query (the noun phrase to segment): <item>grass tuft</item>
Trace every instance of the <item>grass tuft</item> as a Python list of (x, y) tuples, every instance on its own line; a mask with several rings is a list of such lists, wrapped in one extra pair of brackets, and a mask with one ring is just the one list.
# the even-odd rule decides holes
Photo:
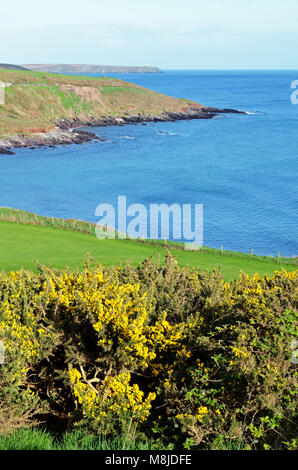
[[(0, 435), (0, 451), (7, 450), (151, 450), (155, 449), (157, 444), (150, 441), (139, 441), (127, 442), (125, 438), (117, 437), (113, 439), (106, 439), (102, 437), (84, 433), (76, 430), (70, 433), (66, 433), (60, 438), (52, 435), (44, 430), (34, 429), (21, 429), (10, 434)], [(165, 447), (159, 447), (159, 449), (165, 449)]]

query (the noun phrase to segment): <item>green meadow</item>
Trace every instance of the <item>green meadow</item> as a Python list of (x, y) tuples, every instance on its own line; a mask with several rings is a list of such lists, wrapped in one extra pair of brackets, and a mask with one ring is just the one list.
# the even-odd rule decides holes
[(6, 272), (22, 268), (36, 271), (36, 262), (60, 269), (67, 268), (81, 268), (87, 257), (93, 258), (104, 266), (128, 262), (135, 265), (147, 258), (158, 259), (162, 262), (169, 251), (174, 255), (179, 265), (204, 270), (220, 269), (227, 282), (236, 279), (241, 271), (251, 275), (257, 272), (262, 276), (266, 274), (271, 275), (277, 270), (285, 269), (290, 272), (298, 268), (296, 259), (262, 257), (240, 253), (228, 252), (207, 248), (197, 251), (185, 251), (182, 246), (169, 243), (155, 243), (148, 241), (142, 241), (110, 239), (99, 240), (94, 236), (94, 225), (83, 222), (49, 218), (42, 217), (20, 211), (5, 209), (1, 209), (0, 216), (0, 270)]

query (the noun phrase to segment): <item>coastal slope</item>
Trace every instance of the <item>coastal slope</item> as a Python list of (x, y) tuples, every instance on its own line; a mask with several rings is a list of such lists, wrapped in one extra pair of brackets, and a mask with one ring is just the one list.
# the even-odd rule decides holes
[(27, 70), (27, 68), (22, 66), (11, 64), (0, 63), (0, 69), (17, 70)]
[(219, 113), (232, 112), (240, 112), (235, 110), (210, 108), (189, 100), (170, 97), (115, 78), (62, 75), (40, 72), (8, 70), (0, 68), (0, 81), (6, 85), (2, 91), (4, 102), (0, 107), (0, 153), (10, 153), (12, 148), (41, 145), (51, 145), (75, 143), (81, 143), (97, 137), (91, 133), (73, 130), (83, 126), (122, 125), (128, 123), (167, 121), (173, 121), (185, 119), (211, 119)]

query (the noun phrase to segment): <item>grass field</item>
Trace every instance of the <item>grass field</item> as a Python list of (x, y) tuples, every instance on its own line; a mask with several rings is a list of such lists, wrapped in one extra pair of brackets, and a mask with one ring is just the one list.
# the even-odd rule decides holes
[[(225, 252), (221, 255), (220, 250), (210, 249), (204, 249), (198, 252), (194, 251), (186, 251), (170, 244), (166, 247), (162, 244), (143, 243), (139, 241), (110, 239), (98, 240), (93, 234), (83, 233), (75, 230), (89, 231), (90, 224), (77, 222), (74, 230), (70, 230), (71, 226), (66, 221), (64, 230), (61, 219), (49, 219), (35, 216), (28, 214), (28, 218), (21, 223), (13, 216), (12, 221), (0, 220), (0, 270), (4, 271), (17, 270), (21, 268), (36, 270), (35, 260), (42, 264), (49, 265), (56, 268), (81, 268), (87, 255), (95, 259), (103, 265), (109, 265), (130, 262), (136, 265), (148, 257), (159, 258), (163, 261), (168, 249), (175, 256), (179, 265), (193, 267), (205, 270), (211, 270), (219, 267), (227, 281), (237, 278), (241, 270), (251, 275), (257, 272), (261, 275), (272, 274), (276, 270), (284, 268), (288, 271), (296, 270), (298, 265), (296, 260), (281, 259), (279, 264), (275, 258), (251, 256), (239, 253)], [(6, 209), (5, 215), (12, 214), (27, 214), (23, 212)], [(33, 222), (42, 223), (45, 225), (38, 225)]]

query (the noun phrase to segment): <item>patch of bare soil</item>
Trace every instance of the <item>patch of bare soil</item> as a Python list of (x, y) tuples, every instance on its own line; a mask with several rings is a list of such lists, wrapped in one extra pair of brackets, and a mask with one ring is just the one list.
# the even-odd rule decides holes
[(60, 89), (64, 92), (71, 92), (75, 93), (76, 96), (82, 99), (87, 102), (99, 103), (104, 107), (105, 107), (100, 90), (98, 88), (94, 87), (85, 86), (67, 85), (61, 85)]

